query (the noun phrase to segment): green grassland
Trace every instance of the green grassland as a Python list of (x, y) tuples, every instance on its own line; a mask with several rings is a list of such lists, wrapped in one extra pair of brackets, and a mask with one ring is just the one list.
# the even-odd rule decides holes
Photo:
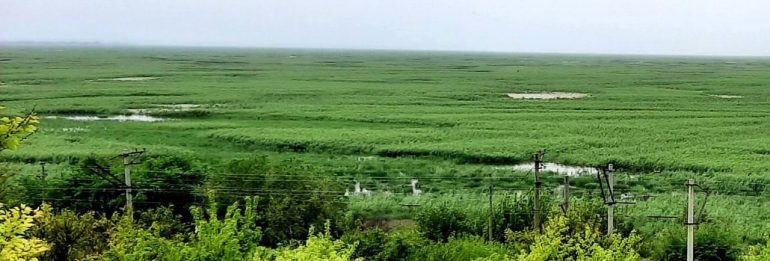
[[(547, 149), (549, 162), (596, 166), (611, 162), (628, 171), (662, 171), (721, 172), (738, 175), (761, 175), (770, 170), (769, 109), (770, 59), (502, 54), (470, 53), (217, 49), (69, 48), (7, 48), (0, 49), (0, 102), (17, 114), (35, 107), (39, 115), (98, 115), (131, 114), (130, 109), (151, 108), (171, 104), (196, 104), (202, 106), (189, 112), (156, 112), (170, 120), (162, 122), (78, 122), (61, 119), (43, 119), (42, 132), (31, 139), (27, 148), (3, 156), (17, 161), (60, 160), (73, 155), (110, 154), (125, 148), (148, 148), (152, 153), (187, 154), (203, 158), (226, 158), (256, 152), (291, 154), (378, 156), (391, 158), (412, 157), (452, 161), (458, 163), (509, 164), (528, 160), (534, 150)], [(588, 98), (569, 100), (513, 100), (506, 93), (554, 91), (586, 93)], [(130, 81), (109, 80), (122, 77), (158, 77), (150, 80)], [(743, 98), (725, 99), (710, 95), (735, 95)], [(83, 128), (72, 133), (66, 128)]]

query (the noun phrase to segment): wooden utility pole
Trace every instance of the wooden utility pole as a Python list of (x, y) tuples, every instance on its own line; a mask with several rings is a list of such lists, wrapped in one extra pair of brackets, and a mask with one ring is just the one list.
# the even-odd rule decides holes
[(607, 212), (608, 217), (607, 222), (607, 235), (611, 235), (614, 231), (614, 207), (615, 203), (614, 196), (614, 183), (613, 174), (614, 168), (613, 164), (608, 164), (606, 170), (606, 175), (610, 200), (608, 201)]
[(493, 187), (492, 174), (490, 174), (489, 183), (489, 211), (488, 230), (488, 234), (489, 242), (493, 242), (493, 214), (494, 216), (493, 207)]
[(145, 150), (135, 150), (122, 153), (118, 155), (123, 158), (124, 172), (125, 189), (126, 205), (126, 213), (128, 213), (129, 217), (133, 218), (133, 197), (132, 192), (131, 169), (131, 165), (135, 164), (134, 157), (140, 156), (144, 154)]
[(694, 231), (695, 227), (694, 212), (695, 199), (694, 188), (696, 185), (694, 179), (689, 179), (686, 185), (688, 189), (688, 196), (687, 219), (687, 223), (686, 223), (688, 231), (687, 240), (687, 261), (694, 261)]
[(540, 171), (542, 167), (542, 160), (544, 152), (543, 149), (535, 154), (533, 158), (534, 162), (534, 198), (533, 202), (534, 206), (534, 217), (533, 221), (534, 225), (534, 232), (538, 233), (542, 232), (541, 223), (540, 197), (541, 184), (540, 177)]
[(567, 215), (569, 207), (569, 193), (570, 187), (569, 176), (565, 175), (564, 178), (563, 196), (562, 209), (564, 213), (565, 217)]

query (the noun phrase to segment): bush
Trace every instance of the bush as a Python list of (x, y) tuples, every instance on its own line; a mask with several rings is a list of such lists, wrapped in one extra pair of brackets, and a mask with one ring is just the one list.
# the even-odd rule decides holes
[(420, 237), (416, 230), (404, 230), (394, 231), (390, 233), (381, 253), (375, 257), (375, 260), (391, 261), (398, 260), (403, 260), (411, 256), (429, 243), (426, 240)]
[(220, 202), (226, 203), (246, 195), (259, 195), (259, 205), (264, 206), (256, 217), (256, 222), (263, 230), (262, 245), (272, 247), (294, 240), (305, 240), (309, 235), (308, 226), (322, 227), (327, 220), (340, 220), (344, 213), (346, 202), (342, 197), (343, 188), (323, 173), (318, 173), (316, 169), (294, 161), (272, 164), (264, 157), (257, 157), (249, 159), (231, 161), (225, 167), (230, 173), (220, 176), (210, 176), (206, 185), (216, 191), (218, 196), (222, 195)]
[(404, 229), (386, 232), (376, 229), (361, 231), (351, 231), (341, 237), (343, 241), (349, 244), (357, 244), (353, 257), (358, 258), (363, 258), (367, 260), (389, 261), (402, 260), (407, 260), (426, 246), (429, 245), (429, 241), (421, 237), (417, 231), (412, 229)]
[(445, 243), (434, 243), (422, 248), (408, 259), (413, 260), (426, 260), (449, 261), (459, 261), (474, 260), (480, 258), (486, 258), (491, 260), (495, 258), (499, 258), (506, 255), (510, 251), (503, 245), (495, 242), (489, 243), (478, 237), (465, 237), (461, 238), (451, 238)]
[(210, 205), (208, 211), (198, 208), (193, 208), (192, 213), (195, 220), (196, 231), (188, 238), (176, 238), (168, 239), (160, 236), (156, 226), (152, 226), (148, 229), (138, 226), (128, 217), (122, 217), (110, 234), (110, 249), (103, 256), (110, 260), (234, 260), (244, 260), (252, 257), (260, 251), (258, 244), (261, 234), (254, 221), (256, 213), (256, 199), (245, 198), (246, 205), (241, 209), (237, 203), (230, 206), (221, 220), (216, 214), (217, 204)]
[(599, 231), (595, 228), (588, 225), (583, 226), (583, 229), (577, 228), (569, 229), (567, 217), (557, 216), (550, 219), (544, 228), (543, 233), (534, 235), (534, 240), (527, 251), (518, 255), (518, 260), (587, 260), (586, 258), (593, 260), (639, 260), (641, 258), (637, 251), (641, 238), (632, 233), (629, 237), (623, 237), (619, 234), (614, 234), (608, 237), (601, 237)]
[[(325, 223), (325, 232), (316, 235), (312, 226), (309, 230), (310, 235), (305, 244), (295, 248), (283, 248), (275, 251), (275, 261), (350, 261), (354, 255), (356, 244), (347, 244), (340, 240), (331, 240), (331, 234), (330, 223)], [(364, 260), (359, 258), (357, 260)]]
[(89, 212), (82, 215), (78, 215), (74, 212), (69, 210), (64, 210), (55, 214), (49, 205), (44, 204), (35, 219), (35, 226), (31, 228), (30, 233), (50, 243), (51, 247), (51, 251), (42, 256), (42, 260), (82, 260), (99, 255), (103, 251), (107, 249), (108, 245), (107, 239), (108, 237), (107, 230), (111, 227), (112, 223), (107, 218), (97, 218), (95, 212)]
[[(146, 159), (142, 165), (138, 167), (134, 178), (136, 186), (142, 189), (135, 195), (135, 210), (147, 209), (158, 205), (170, 207), (175, 215), (180, 215), (183, 221), (190, 221), (189, 209), (198, 203), (203, 203), (205, 198), (196, 191), (203, 184), (205, 177), (199, 169), (190, 159), (174, 156), (157, 156)], [(145, 202), (151, 202), (153, 203), (143, 204)]]
[(764, 245), (754, 246), (748, 248), (745, 254), (740, 257), (740, 261), (759, 261), (770, 260), (770, 240)]
[[(696, 260), (737, 260), (740, 252), (738, 248), (740, 241), (731, 233), (725, 229), (714, 225), (704, 225), (696, 227), (695, 242), (694, 248)], [(655, 238), (649, 241), (648, 248), (652, 249), (651, 253), (651, 257), (657, 260), (686, 260), (686, 231), (680, 226), (673, 226), (672, 228), (664, 230), (656, 234)]]
[(2, 204), (0, 204), (0, 260), (34, 260), (50, 249), (49, 245), (45, 242), (39, 239), (32, 237), (26, 237), (27, 230), (33, 226), (35, 216), (39, 215), (40, 212), (23, 205), (12, 208), (7, 208)]
[[(488, 237), (488, 231), (489, 209), (488, 204), (478, 204), (487, 197), (479, 193), (479, 197), (463, 198), (449, 196), (435, 200), (423, 205), (415, 218), (421, 233), (425, 238), (436, 241), (444, 242), (451, 237), (471, 236)], [(529, 196), (504, 194), (497, 195), (493, 203), (493, 239), (502, 242), (505, 238), (505, 230), (522, 231), (529, 229), (532, 225), (533, 221), (533, 202)], [(549, 198), (544, 195), (542, 203), (543, 208), (548, 205)], [(548, 214), (544, 213), (541, 218), (546, 221)]]
[(420, 233), (425, 238), (436, 241), (444, 241), (453, 236), (460, 234), (468, 234), (473, 232), (467, 221), (466, 212), (459, 209), (455, 205), (445, 201), (435, 204), (431, 204), (425, 205), (417, 215), (416, 220), (419, 227)]
[(387, 241), (389, 235), (385, 232), (379, 229), (370, 229), (372, 230), (356, 231), (349, 231), (342, 236), (341, 240), (348, 244), (358, 244), (352, 257), (357, 258), (372, 259), (382, 252)]
[(18, 182), (14, 182), (14, 178), (18, 177), (16, 172), (7, 167), (4, 163), (0, 163), (0, 202), (4, 202), (10, 204), (15, 204), (19, 203), (24, 197), (24, 193), (25, 187), (20, 185)]

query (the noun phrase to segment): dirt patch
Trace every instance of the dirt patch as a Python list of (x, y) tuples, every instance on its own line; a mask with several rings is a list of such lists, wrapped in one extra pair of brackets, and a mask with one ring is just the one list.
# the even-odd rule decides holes
[(509, 97), (515, 99), (527, 99), (540, 100), (561, 99), (573, 99), (584, 98), (589, 96), (588, 94), (580, 93), (556, 92), (551, 92), (547, 93), (510, 93), (506, 95)]
[(718, 98), (727, 99), (738, 99), (743, 98), (743, 96), (737, 95), (711, 95), (709, 96)]
[(395, 219), (393, 220), (379, 219), (364, 220), (364, 226), (372, 228), (378, 228), (383, 230), (388, 231), (400, 228), (412, 228), (417, 225), (415, 221), (410, 219)]

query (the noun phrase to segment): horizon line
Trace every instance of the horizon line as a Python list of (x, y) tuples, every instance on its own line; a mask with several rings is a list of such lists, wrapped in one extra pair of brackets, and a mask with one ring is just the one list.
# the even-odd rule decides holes
[(478, 50), (440, 49), (376, 48), (334, 47), (312, 47), (290, 46), (265, 46), (211, 45), (178, 45), (156, 44), (124, 43), (115, 42), (109, 43), (98, 41), (0, 41), (0, 48), (5, 47), (107, 47), (154, 48), (178, 48), (207, 49), (230, 49), (293, 50), (336, 51), (363, 51), (386, 52), (423, 52), (458, 53), (496, 54), (523, 55), (531, 54), (540, 55), (562, 55), (566, 56), (570, 55), (581, 56), (636, 56), (659, 57), (679, 57), (702, 58), (770, 58), (770, 55), (715, 54), (669, 54), (659, 53), (655, 54), (645, 53), (611, 53), (589, 52), (559, 52), (537, 51), (512, 51)]

